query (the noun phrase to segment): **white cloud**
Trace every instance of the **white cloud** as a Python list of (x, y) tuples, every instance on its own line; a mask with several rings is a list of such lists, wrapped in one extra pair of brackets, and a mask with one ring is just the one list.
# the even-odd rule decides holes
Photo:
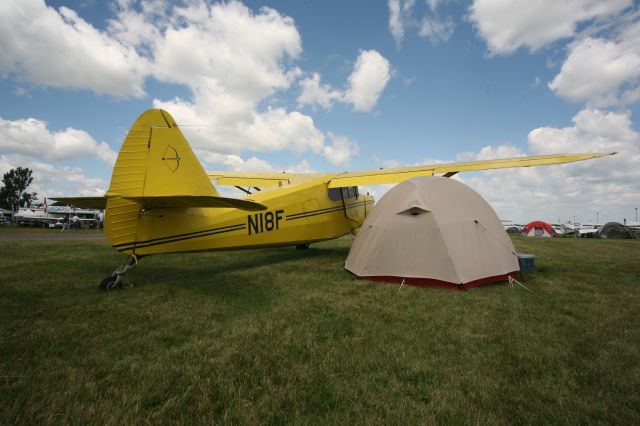
[(416, 78), (417, 77), (411, 77), (409, 78), (403, 78), (402, 82), (405, 87), (409, 87), (410, 86), (415, 82)]
[(212, 102), (221, 101), (216, 107), (225, 109), (225, 115), (250, 115), (256, 104), (276, 91), (288, 88), (302, 72), (297, 68), (284, 66), (285, 61), (297, 58), (302, 51), (300, 37), (292, 19), (266, 7), (255, 13), (238, 1), (209, 5), (200, 0), (191, 1), (181, 6), (159, 1), (145, 1), (138, 4), (125, 0), (119, 2), (117, 18), (110, 20), (107, 30), (101, 31), (90, 25), (70, 9), (63, 7), (57, 11), (36, 0), (2, 2), (0, 6), (0, 47), (4, 53), (0, 56), (0, 71), (26, 81), (49, 86), (82, 89), (119, 96), (140, 96), (144, 94), (143, 84), (146, 77), (153, 76), (162, 81), (187, 85), (197, 97), (215, 96)]
[(238, 154), (249, 151), (266, 152), (289, 150), (299, 154), (309, 151), (316, 153), (321, 152), (324, 142), (324, 136), (315, 126), (310, 117), (295, 111), (289, 112), (281, 108), (272, 108), (260, 113), (253, 109), (243, 110), (233, 120), (229, 120), (229, 115), (208, 106), (208, 100), (197, 97), (195, 103), (176, 99), (169, 101), (154, 100), (154, 107), (165, 109), (170, 112), (179, 125), (186, 124), (182, 130), (192, 146), (200, 150), (220, 154)]
[(527, 47), (530, 51), (535, 51), (557, 40), (574, 36), (578, 23), (594, 19), (599, 19), (615, 15), (632, 5), (632, 0), (580, 0), (568, 1), (546, 0), (531, 1), (527, 0), (501, 1), (487, 0), (475, 0), (469, 9), (469, 17), (476, 27), (479, 34), (487, 42), (490, 54), (509, 54), (522, 47)]
[(407, 29), (417, 29), (419, 36), (434, 44), (447, 42), (453, 33), (455, 26), (451, 17), (439, 18), (438, 7), (440, 0), (427, 0), (428, 10), (420, 22), (413, 15), (415, 0), (407, 0), (403, 2), (400, 0), (388, 0), (389, 14), (389, 29), (395, 41), (398, 49), (402, 43)]
[(563, 152), (604, 152), (615, 151), (626, 152), (617, 158), (636, 152), (640, 141), (637, 133), (633, 130), (629, 113), (606, 112), (596, 109), (588, 108), (579, 112), (573, 119), (574, 126), (570, 127), (560, 128), (543, 127), (535, 129), (528, 134), (529, 146), (533, 154), (539, 155)]
[(311, 77), (301, 80), (300, 84), (302, 88), (302, 92), (298, 98), (298, 103), (299, 107), (309, 104), (309, 105), (318, 104), (326, 110), (330, 110), (335, 102), (343, 99), (343, 94), (339, 91), (331, 88), (331, 86), (326, 84), (322, 85), (320, 83), (320, 75), (317, 73), (313, 73)]
[(356, 111), (371, 111), (377, 103), (380, 96), (391, 76), (391, 67), (387, 59), (374, 50), (360, 52), (348, 81), (349, 85), (344, 91), (334, 89), (329, 85), (320, 83), (320, 76), (317, 72), (307, 78), (300, 81), (302, 92), (298, 98), (298, 106), (319, 104), (326, 110), (330, 110), (335, 102), (351, 103)]
[(388, 0), (389, 14), (389, 28), (395, 41), (398, 46), (402, 43), (405, 33), (405, 28), (410, 17), (416, 0)]
[[(597, 212), (601, 222), (612, 221), (622, 222), (624, 218), (631, 219), (640, 196), (640, 134), (633, 129), (630, 113), (603, 111), (587, 107), (573, 117), (573, 125), (562, 128), (541, 127), (530, 131), (527, 144), (531, 155), (578, 152), (605, 152), (619, 151), (616, 155), (573, 163), (523, 168), (503, 169), (471, 173), (462, 173), (453, 177), (470, 186), (481, 194), (492, 206), (501, 218), (523, 223), (538, 219), (554, 222), (560, 220), (576, 220), (580, 222), (595, 222)], [(457, 155), (456, 161), (469, 161), (522, 156), (524, 152), (520, 148), (508, 145), (482, 147), (478, 152), (467, 152)], [(361, 188), (361, 192), (371, 192), (378, 200), (395, 185), (375, 185)], [(432, 164), (443, 162), (430, 159), (416, 164)]]
[(524, 155), (520, 148), (510, 145), (500, 145), (496, 147), (488, 146), (481, 148), (479, 152), (465, 152), (457, 156), (457, 161), (481, 161), (495, 159), (518, 157)]
[(633, 130), (629, 113), (605, 112), (589, 108), (579, 112), (573, 119), (573, 126), (561, 128), (546, 127), (535, 129), (529, 133), (529, 149), (533, 155), (567, 152), (605, 152), (618, 151), (617, 155), (569, 164), (489, 171), (478, 175), (461, 174), (460, 180), (478, 190), (492, 205), (503, 219), (508, 219), (523, 223), (536, 218), (556, 222), (559, 218), (586, 222), (593, 222), (598, 211), (600, 220), (624, 220), (620, 212), (631, 212), (640, 197), (640, 189), (637, 184), (640, 179), (640, 135)]
[[(311, 166), (307, 160), (303, 160), (299, 163), (292, 166), (280, 166), (274, 165), (262, 159), (253, 156), (246, 160), (242, 159), (240, 156), (230, 155), (224, 161), (218, 161), (233, 171), (262, 172), (271, 172), (310, 173), (315, 173), (315, 171)], [(241, 198), (247, 196), (247, 193), (235, 187), (224, 185), (217, 185), (216, 187), (221, 196), (236, 198)]]
[(455, 26), (450, 17), (443, 20), (435, 18), (426, 18), (422, 22), (419, 32), (419, 35), (424, 38), (435, 44), (440, 43), (446, 43), (453, 33)]
[[(185, 85), (192, 93), (192, 98), (154, 99), (153, 106), (167, 109), (181, 124), (188, 124), (183, 129), (196, 148), (205, 155), (239, 155), (245, 151), (266, 152), (290, 150), (299, 155), (306, 152), (324, 154), (324, 136), (309, 116), (280, 107), (272, 96), (290, 87), (303, 74), (293, 63), (302, 53), (301, 39), (293, 19), (265, 6), (255, 13), (239, 1), (210, 4), (197, 0), (176, 4), (151, 0), (138, 3), (127, 0), (118, 1), (115, 19), (110, 20), (105, 31), (93, 27), (68, 8), (53, 9), (36, 0), (2, 2), (0, 6), (0, 18), (5, 25), (0, 27), (0, 71), (29, 82), (50, 86), (91, 90), (118, 96), (142, 96), (145, 77), (152, 76), (161, 81)], [(389, 78), (390, 68), (388, 61), (374, 51), (362, 52), (350, 81), (349, 100), (357, 110), (369, 110), (374, 107)], [(31, 153), (40, 152), (43, 159), (56, 161), (72, 154), (87, 155), (107, 161), (116, 155), (105, 145), (97, 143), (86, 133), (72, 129), (50, 134), (50, 144), (55, 143), (55, 149), (45, 153), (37, 144), (12, 145), (12, 152)], [(328, 107), (333, 100), (346, 97), (343, 93), (320, 85), (319, 75), (313, 75), (308, 82), (308, 100)], [(313, 95), (314, 83), (318, 90)]]
[(248, 159), (243, 161), (242, 159), (238, 157), (239, 161), (235, 161), (233, 165), (232, 170), (237, 171), (265, 172), (272, 172), (273, 168), (271, 164), (264, 160), (258, 158), (253, 156)]
[(332, 141), (331, 145), (326, 145), (323, 150), (326, 157), (333, 166), (345, 166), (349, 165), (350, 158), (359, 152), (358, 145), (354, 142), (343, 136), (337, 136), (331, 133), (327, 134)]
[(394, 159), (384, 159), (386, 160), (382, 160), (382, 167), (385, 168), (397, 168), (401, 166), (399, 161), (398, 161)]
[(263, 159), (253, 156), (245, 160), (241, 156), (233, 154), (227, 155), (212, 154), (208, 152), (196, 150), (196, 155), (202, 159), (206, 166), (210, 169), (219, 169), (221, 165), (232, 171), (261, 172), (281, 172), (304, 173), (315, 173), (315, 171), (305, 158), (297, 164), (292, 165), (275, 165)]
[(302, 51), (300, 36), (292, 19), (266, 7), (256, 14), (239, 2), (234, 2), (209, 5), (197, 0), (182, 7), (174, 7), (168, 25), (163, 34), (153, 45), (154, 63), (154, 75), (161, 80), (184, 84), (196, 90), (211, 89), (215, 92), (220, 90), (250, 101), (261, 99), (279, 89), (287, 89), (292, 82), (295, 72), (289, 72), (281, 63), (286, 58), (297, 58)]
[[(556, 95), (574, 102), (588, 102), (592, 105), (599, 106), (606, 106), (615, 104), (621, 101), (628, 104), (638, 101), (638, 83), (640, 76), (640, 23), (634, 23), (620, 32), (614, 40), (587, 37), (572, 44), (569, 48), (569, 54), (559, 73), (548, 86)], [(625, 88), (625, 93), (620, 94), (621, 88)]]
[(116, 154), (105, 142), (98, 143), (86, 131), (70, 128), (55, 132), (50, 131), (45, 122), (33, 118), (11, 121), (5, 120), (0, 117), (0, 150), (7, 154), (17, 154), (52, 161), (62, 161), (77, 158), (87, 157), (100, 160), (110, 165), (115, 164)]
[(389, 61), (381, 55), (376, 50), (369, 50), (360, 52), (352, 73), (349, 77), (349, 87), (345, 94), (345, 100), (353, 104), (355, 111), (371, 111), (376, 105), (380, 95), (391, 77), (391, 67)]
[[(198, 0), (172, 9), (157, 41), (146, 42), (146, 38), (138, 35), (130, 36), (150, 45), (156, 67), (155, 77), (161, 80), (183, 84), (189, 87), (193, 95), (192, 100), (177, 98), (170, 100), (154, 99), (154, 107), (167, 109), (183, 127), (183, 132), (201, 155), (239, 155), (245, 152), (267, 152), (290, 150), (297, 154), (306, 152), (321, 153), (324, 143), (324, 135), (318, 130), (310, 117), (299, 112), (271, 106), (270, 97), (280, 90), (287, 89), (302, 73), (297, 67), (287, 66), (288, 62), (297, 58), (301, 52), (301, 41), (293, 20), (269, 8), (263, 8), (256, 14), (238, 1), (209, 5)], [(152, 12), (124, 9), (128, 18), (118, 20), (122, 22), (137, 22), (141, 19), (131, 16), (144, 15), (142, 19), (154, 20)], [(120, 38), (127, 34), (127, 27), (119, 27)]]
[(259, 172), (270, 172), (309, 173), (314, 173), (314, 170), (307, 160), (303, 160), (299, 163), (291, 166), (282, 166), (274, 165), (262, 159), (253, 156), (244, 161), (240, 158), (235, 159), (234, 163), (231, 167), (231, 170), (236, 171)]
[(0, 43), (0, 72), (10, 75), (17, 79), (41, 85), (65, 88), (86, 89), (99, 93), (111, 94), (120, 97), (139, 97), (144, 94), (143, 83), (149, 68), (148, 61), (139, 55), (133, 47), (122, 44), (115, 39), (93, 27), (77, 15), (73, 10), (63, 7), (57, 10), (47, 6), (40, 0), (20, 0), (18, 1), (3, 1), (0, 5)]
[(101, 179), (87, 176), (82, 168), (63, 165), (68, 161), (84, 159), (93, 159), (101, 161), (110, 166), (114, 165), (117, 154), (104, 142), (98, 143), (85, 131), (72, 128), (56, 131), (49, 130), (47, 124), (43, 121), (32, 118), (11, 121), (0, 118), (0, 175), (15, 167), (27, 167), (33, 170), (34, 181), (28, 190), (37, 192), (42, 197), (78, 195), (91, 196), (104, 195), (108, 183)]
[[(162, 31), (165, 26), (161, 23), (171, 14), (168, 10), (171, 4), (162, 0), (144, 0), (135, 5), (132, 0), (116, 0), (118, 4), (116, 11), (117, 13), (116, 19), (112, 19), (108, 20), (108, 34), (124, 45), (135, 47), (139, 51), (144, 52), (146, 56), (150, 56), (151, 49), (156, 40), (162, 37)], [(137, 7), (140, 11), (133, 10)]]
[(436, 12), (439, 4), (442, 1), (440, 0), (427, 0), (427, 3), (431, 11)]
[(28, 191), (33, 192), (37, 192), (39, 199), (46, 197), (77, 195), (78, 196), (101, 196), (105, 194), (107, 187), (107, 182), (101, 179), (87, 177), (82, 169), (78, 167), (59, 166), (50, 164), (35, 160), (31, 157), (16, 154), (4, 155), (0, 155), (0, 174), (3, 174), (13, 168), (19, 167), (27, 167), (33, 170), (33, 176), (34, 180)]
[(120, 2), (116, 19), (110, 20), (106, 31), (101, 31), (85, 21), (69, 8), (62, 7), (58, 10), (47, 6), (40, 0), (3, 1), (0, 7), (0, 48), (3, 53), (0, 57), (0, 71), (25, 81), (48, 86), (81, 89), (123, 97), (144, 95), (144, 79), (151, 75), (162, 81), (183, 84), (195, 90), (207, 87), (227, 92), (250, 101), (271, 95), (277, 89), (287, 89), (300, 71), (281, 66), (284, 58), (297, 58), (302, 51), (300, 37), (292, 19), (264, 6), (257, 15), (238, 1), (208, 5), (200, 0), (189, 1), (182, 6), (156, 1), (148, 1), (137, 4), (124, 0)]
[(359, 187), (359, 191), (361, 194), (365, 194), (373, 196), (376, 203), (391, 189), (397, 184), (380, 184), (378, 185), (373, 185), (363, 186)]
[(388, 0), (389, 14), (389, 21), (388, 25), (394, 39), (398, 45), (402, 42), (405, 32), (404, 26), (401, 15), (401, 7), (400, 0)]

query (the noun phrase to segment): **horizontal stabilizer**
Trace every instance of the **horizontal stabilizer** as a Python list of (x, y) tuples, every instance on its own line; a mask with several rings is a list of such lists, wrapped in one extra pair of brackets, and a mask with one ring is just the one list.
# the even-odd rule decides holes
[(156, 208), (233, 208), (250, 211), (259, 211), (267, 209), (266, 205), (254, 201), (231, 198), (216, 196), (201, 196), (179, 195), (173, 195), (169, 196), (155, 196), (133, 197), (122, 197), (122, 198), (134, 201), (147, 207)]
[(107, 200), (105, 196), (100, 197), (54, 197), (49, 199), (56, 201), (55, 205), (70, 205), (81, 208), (96, 209), (105, 209), (106, 207)]

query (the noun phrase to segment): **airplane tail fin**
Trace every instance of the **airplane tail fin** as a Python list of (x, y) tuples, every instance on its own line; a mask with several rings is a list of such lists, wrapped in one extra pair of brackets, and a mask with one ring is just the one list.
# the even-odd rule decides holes
[(107, 205), (105, 221), (105, 235), (112, 245), (119, 247), (135, 245), (138, 236), (152, 232), (144, 221), (144, 213), (153, 209), (185, 209), (195, 207), (218, 208), (236, 208), (246, 210), (263, 210), (267, 206), (248, 200), (242, 200), (220, 197), (218, 193), (182, 133), (169, 113), (160, 109), (150, 109), (145, 112), (135, 121), (123, 143), (115, 164), (109, 189), (107, 193)]
[(123, 143), (115, 165), (109, 189), (108, 196), (134, 197), (183, 195), (187, 194), (201, 196), (217, 196), (218, 194), (203, 168), (195, 156), (184, 136), (169, 113), (159, 109), (150, 109), (145, 112), (135, 121)]

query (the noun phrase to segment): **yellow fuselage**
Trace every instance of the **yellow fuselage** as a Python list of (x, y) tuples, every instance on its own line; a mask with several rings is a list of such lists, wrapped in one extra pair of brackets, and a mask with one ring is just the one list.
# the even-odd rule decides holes
[(321, 241), (339, 237), (357, 230), (373, 207), (374, 201), (372, 196), (356, 194), (355, 187), (328, 189), (326, 175), (260, 191), (251, 195), (252, 200), (267, 205), (267, 210), (255, 212), (229, 208), (171, 208), (141, 209), (139, 205), (116, 197), (108, 200), (105, 222), (105, 235), (116, 250), (139, 257), (159, 253), (189, 252), (296, 245)]

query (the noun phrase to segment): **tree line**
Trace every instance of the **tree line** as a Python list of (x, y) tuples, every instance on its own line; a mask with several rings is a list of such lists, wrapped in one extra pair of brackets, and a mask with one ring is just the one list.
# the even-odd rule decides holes
[(37, 192), (27, 192), (26, 190), (33, 181), (33, 171), (26, 167), (18, 167), (8, 171), (3, 175), (2, 184), (0, 188), (0, 207), (4, 209), (16, 211), (20, 205), (30, 207), (33, 202), (37, 200)]

